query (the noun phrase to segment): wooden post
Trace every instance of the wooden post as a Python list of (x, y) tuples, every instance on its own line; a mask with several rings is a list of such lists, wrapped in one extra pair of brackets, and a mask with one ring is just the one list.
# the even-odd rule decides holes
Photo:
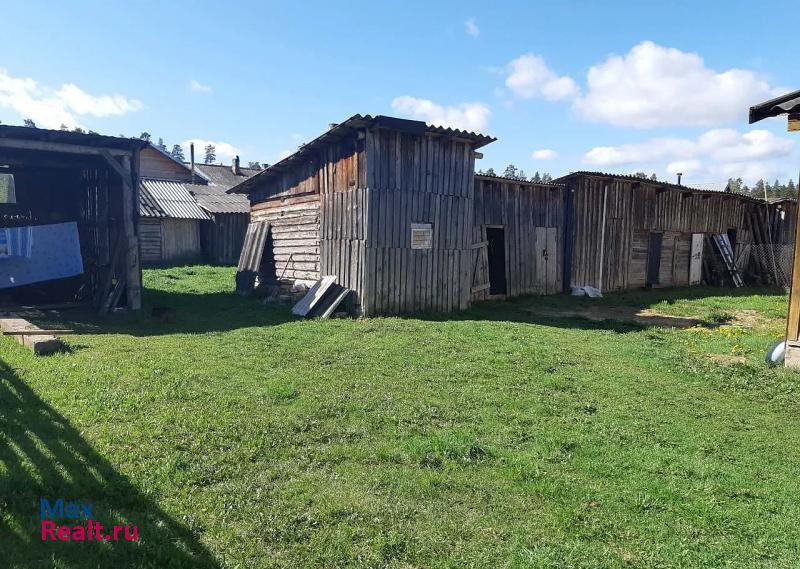
[(800, 369), (800, 252), (800, 247), (798, 247), (798, 239), (800, 239), (800, 223), (796, 223), (790, 295), (789, 300), (789, 307), (787, 319), (786, 339), (785, 366)]
[(116, 160), (111, 154), (103, 151), (102, 154), (111, 168), (119, 175), (122, 183), (123, 217), (123, 234), (127, 252), (125, 266), (125, 272), (127, 283), (127, 297), (128, 309), (137, 310), (141, 308), (141, 269), (139, 259), (139, 248), (136, 227), (136, 222), (138, 210), (138, 180), (132, 168), (132, 160), (130, 155), (121, 156), (121, 162)]

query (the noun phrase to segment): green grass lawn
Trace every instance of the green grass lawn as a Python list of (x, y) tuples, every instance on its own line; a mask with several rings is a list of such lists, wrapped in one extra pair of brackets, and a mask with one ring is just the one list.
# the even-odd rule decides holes
[[(291, 317), (288, 307), (231, 294), (234, 270), (199, 266), (145, 271), (146, 304), (173, 307), (175, 321), (163, 324), (144, 312), (111, 316), (103, 323), (75, 324), (83, 333), (69, 338), (73, 353), (37, 358), (5, 336), (0, 346), (0, 567), (39, 567), (796, 567), (800, 566), (800, 375), (763, 364), (765, 348), (782, 335), (786, 296), (750, 290), (702, 289), (637, 292), (597, 300), (549, 297), (485, 303), (458, 315), (358, 320), (299, 321)], [(40, 539), (39, 497), (93, 502), (95, 515), (103, 522), (138, 524), (140, 542), (43, 543)], [(593, 305), (651, 307), (664, 314), (695, 317), (712, 322), (748, 314), (753, 325), (673, 330), (537, 315), (535, 309)], [(711, 356), (739, 355), (738, 363), (723, 366)]]

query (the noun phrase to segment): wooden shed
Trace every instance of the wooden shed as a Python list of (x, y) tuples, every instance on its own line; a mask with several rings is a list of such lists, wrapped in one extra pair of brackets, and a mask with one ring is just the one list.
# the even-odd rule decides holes
[(137, 229), (137, 205), (140, 152), (145, 143), (139, 140), (25, 127), (0, 126), (0, 237), (0, 306), (84, 302), (108, 309), (120, 304), (134, 310), (141, 307), (141, 275)]
[(634, 177), (592, 172), (576, 172), (547, 185), (474, 173), (475, 150), (495, 140), (489, 136), (429, 126), (417, 121), (357, 115), (331, 129), (289, 157), (231, 189), (250, 196), (252, 245), (257, 251), (243, 251), (243, 259), (261, 262), (247, 270), (257, 272), (261, 285), (311, 285), (323, 275), (335, 275), (339, 284), (355, 291), (356, 310), (364, 315), (463, 309), (473, 300), (533, 294), (556, 294), (578, 286), (591, 286), (607, 292), (644, 287), (684, 286), (727, 276), (737, 282), (753, 267), (766, 273), (764, 257), (750, 254), (766, 240), (769, 212), (765, 202), (727, 192), (704, 190)]
[(698, 190), (690, 187), (634, 177), (596, 172), (576, 172), (555, 180), (566, 187), (565, 236), (565, 257), (571, 261), (565, 265), (564, 282), (572, 286), (592, 286), (606, 292), (650, 286), (662, 287), (698, 284), (703, 278), (703, 261), (708, 259), (707, 236), (725, 234), (730, 242), (738, 270), (744, 272), (749, 264), (751, 244), (760, 240), (753, 230), (768, 213), (765, 202), (734, 193)]
[(447, 311), (468, 306), (475, 261), (473, 214), (474, 151), (495, 139), (484, 135), (427, 125), (422, 122), (388, 117), (355, 115), (302, 147), (299, 151), (247, 180), (231, 191), (249, 194), (252, 223), (269, 222), (270, 228), (258, 278), (263, 283), (311, 283), (323, 275), (337, 275), (339, 284), (353, 290), (356, 311), (368, 315), (426, 310)]

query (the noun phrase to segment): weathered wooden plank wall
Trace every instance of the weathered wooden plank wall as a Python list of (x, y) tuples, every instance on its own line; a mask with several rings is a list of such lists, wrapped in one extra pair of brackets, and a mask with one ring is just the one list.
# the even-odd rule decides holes
[(162, 259), (162, 248), (161, 225), (160, 220), (151, 218), (140, 218), (139, 225), (140, 257), (143, 262), (160, 262)]
[[(562, 280), (564, 256), (563, 238), (565, 223), (564, 187), (559, 185), (540, 184), (476, 175), (474, 183), (473, 232), (475, 244), (486, 241), (486, 226), (503, 226), (505, 237), (507, 296), (527, 294), (554, 294), (564, 289)], [(487, 256), (480, 246), (472, 252), (473, 262), (473, 286), (488, 282)], [(472, 293), (472, 300), (488, 298), (489, 290), (485, 288)]]
[(585, 175), (575, 175), (566, 182), (574, 213), (574, 221), (568, 238), (572, 240), (571, 286), (592, 285), (608, 292), (644, 286), (646, 280), (649, 237), (650, 232), (663, 233), (659, 278), (661, 286), (682, 286), (688, 284), (689, 252), (692, 233), (725, 233), (732, 228), (737, 231), (736, 253), (740, 263), (746, 264), (753, 237), (745, 221), (747, 215), (757, 204), (740, 196), (721, 193), (717, 194), (667, 186), (654, 182)]
[[(421, 135), (377, 128), (365, 132), (366, 163), (365, 178), (363, 233), (365, 266), (359, 277), (362, 281), (360, 303), (364, 314), (391, 314), (420, 311), (449, 311), (466, 308), (469, 302), (473, 235), (472, 222), (474, 157), (471, 142), (426, 133)], [(411, 249), (411, 224), (431, 224), (432, 240), (430, 249)]]
[(201, 246), (209, 262), (222, 265), (234, 265), (238, 262), (250, 217), (247, 213), (214, 213), (211, 221), (203, 221), (200, 226)]
[(161, 260), (167, 262), (175, 261), (198, 260), (202, 253), (200, 247), (199, 220), (164, 218), (159, 220), (161, 224), (161, 242), (162, 256)]

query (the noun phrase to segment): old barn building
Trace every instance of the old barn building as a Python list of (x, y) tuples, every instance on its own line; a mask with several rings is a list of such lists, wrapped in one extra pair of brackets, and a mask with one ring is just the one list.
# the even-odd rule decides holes
[(725, 192), (700, 190), (680, 185), (634, 177), (593, 172), (574, 172), (555, 181), (564, 184), (567, 200), (565, 235), (565, 254), (570, 261), (565, 267), (565, 281), (572, 286), (593, 286), (607, 292), (650, 286), (658, 287), (697, 285), (704, 279), (704, 273), (713, 270), (707, 265), (718, 258), (709, 237), (724, 234), (730, 244), (737, 269), (742, 274), (749, 269), (751, 248), (754, 242), (761, 242), (761, 236), (756, 234), (767, 220), (768, 210), (766, 203), (742, 195)]
[(528, 294), (555, 294), (579, 286), (592, 286), (607, 292), (643, 287), (682, 286), (702, 282), (739, 282), (752, 269), (751, 246), (762, 241), (768, 214), (765, 202), (726, 192), (707, 191), (645, 179), (592, 172), (575, 172), (549, 185), (474, 174), (475, 150), (495, 140), (489, 136), (426, 125), (420, 121), (356, 115), (327, 131), (294, 154), (236, 186), (231, 192), (248, 194), (251, 205), (250, 239), (240, 262), (240, 273), (250, 275), (239, 283), (250, 287), (257, 277), (262, 286), (311, 284), (324, 275), (336, 275), (339, 284), (353, 290), (355, 311), (368, 315), (420, 311), (445, 311), (466, 308), (472, 300)]
[(0, 306), (87, 303), (106, 311), (118, 305), (137, 310), (141, 305), (141, 275), (136, 227), (137, 214), (136, 210), (140, 152), (145, 143), (140, 140), (24, 127), (0, 126), (0, 277)]

